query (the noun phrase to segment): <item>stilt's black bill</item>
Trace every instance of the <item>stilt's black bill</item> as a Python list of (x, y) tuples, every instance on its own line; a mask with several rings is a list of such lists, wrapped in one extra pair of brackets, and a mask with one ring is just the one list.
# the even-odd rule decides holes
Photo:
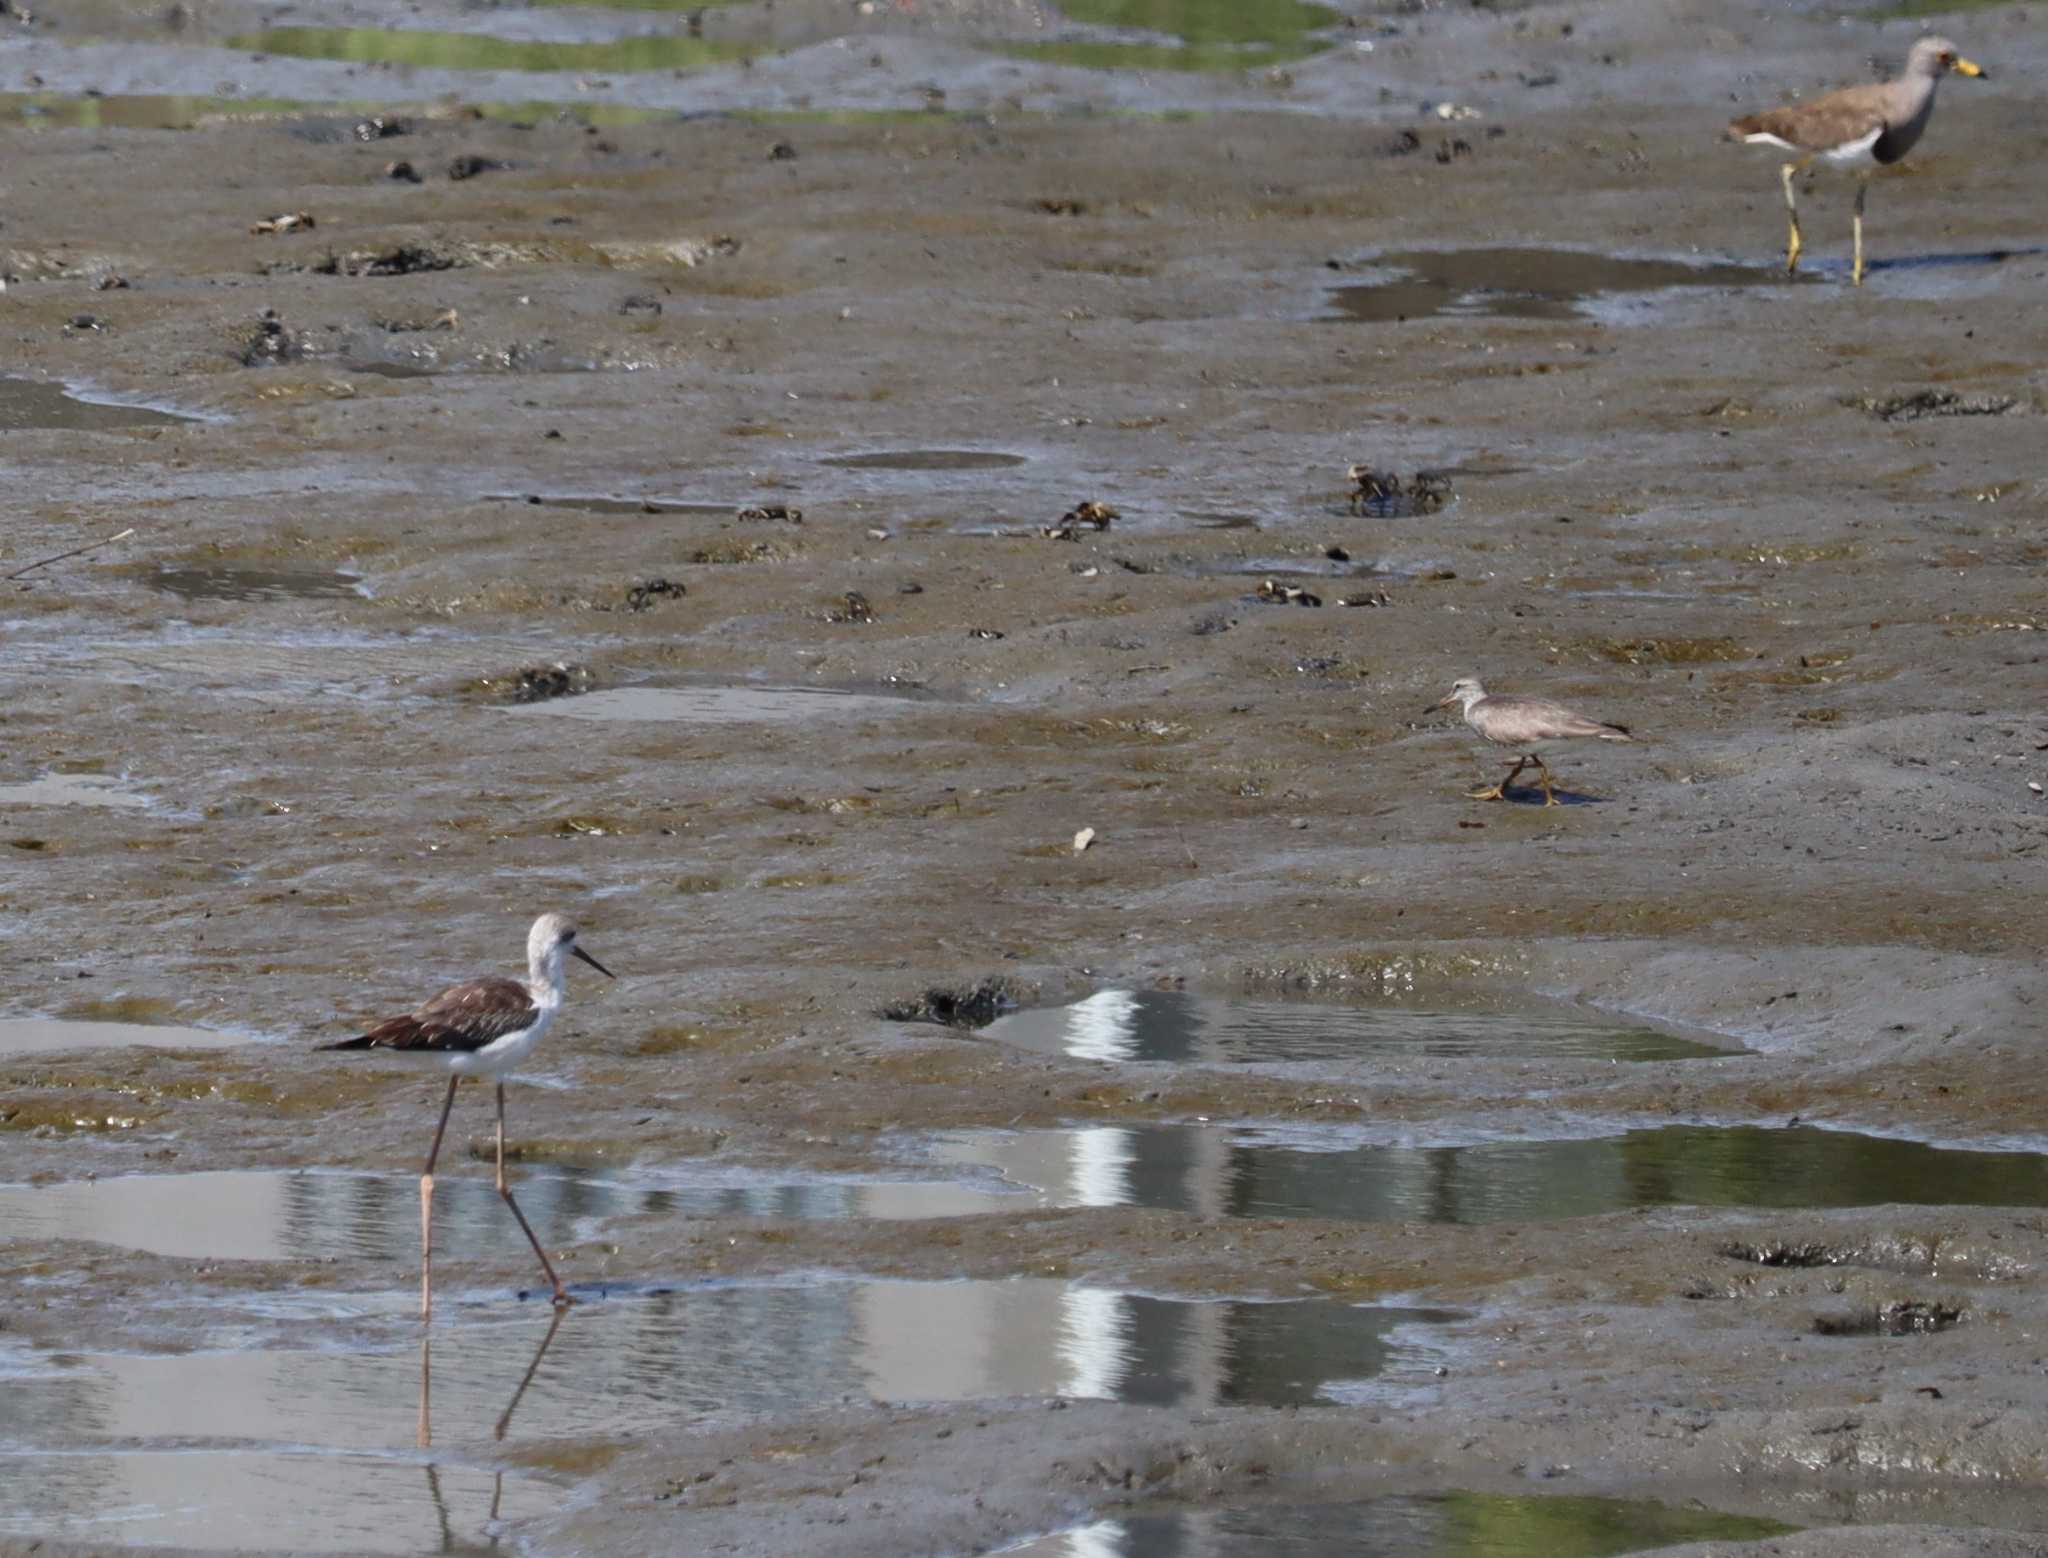
[(571, 955), (587, 963), (609, 978), (616, 978), (609, 969), (579, 946), (571, 947)]

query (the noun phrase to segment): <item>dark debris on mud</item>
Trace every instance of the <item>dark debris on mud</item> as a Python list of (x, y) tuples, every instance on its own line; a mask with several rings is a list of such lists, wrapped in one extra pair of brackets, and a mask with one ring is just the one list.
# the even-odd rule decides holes
[(632, 586), (627, 593), (624, 605), (626, 610), (632, 612), (644, 612), (663, 602), (683, 598), (688, 592), (682, 581), (672, 581), (664, 577), (657, 577)]
[(1773, 1242), (1759, 1243), (1732, 1242), (1722, 1245), (1717, 1252), (1724, 1257), (1767, 1267), (1805, 1269), (1860, 1263), (1856, 1253), (1818, 1242)]
[(1814, 1317), (1813, 1330), (1816, 1335), (1838, 1337), (1861, 1336), (1900, 1336), (1926, 1334), (1949, 1330), (1962, 1322), (1965, 1312), (1961, 1306), (1937, 1301), (1895, 1300), (1871, 1308)]
[(1996, 394), (1966, 395), (1944, 390), (1923, 390), (1914, 393), (1874, 397), (1852, 397), (1845, 404), (1887, 422), (1911, 422), (1933, 417), (2004, 415), (2019, 406), (2018, 397)]
[(485, 701), (515, 704), (528, 704), (584, 694), (592, 690), (596, 680), (587, 667), (572, 661), (529, 666), (501, 675), (478, 677), (468, 684), (464, 690), (471, 696)]
[(837, 603), (826, 613), (825, 620), (835, 623), (869, 625), (877, 620), (870, 602), (863, 592), (848, 590), (838, 597)]
[(1249, 599), (1262, 603), (1314, 607), (1322, 606), (1323, 602), (1320, 596), (1302, 588), (1282, 583), (1272, 578), (1265, 578), (1259, 582)]
[(1024, 993), (1010, 980), (999, 975), (967, 988), (931, 987), (916, 997), (883, 1005), (876, 1014), (884, 1020), (909, 1023), (926, 1023), (965, 1029), (982, 1028), (1023, 1004)]
[(308, 267), (288, 267), (292, 269), (309, 269), (313, 274), (355, 277), (391, 277), (458, 269), (465, 261), (418, 244), (399, 244), (386, 249), (329, 253), (325, 258)]
[(1040, 533), (1043, 537), (1063, 541), (1077, 541), (1083, 532), (1105, 533), (1120, 516), (1119, 510), (1100, 500), (1084, 500), (1077, 503), (1052, 524), (1041, 527)]
[(1451, 478), (1441, 472), (1418, 471), (1405, 482), (1395, 472), (1379, 470), (1361, 461), (1348, 467), (1347, 477), (1354, 485), (1347, 502), (1350, 512), (1377, 517), (1411, 517), (1438, 513), (1454, 496)]
[(450, 181), (464, 181), (490, 172), (507, 170), (513, 167), (511, 163), (477, 154), (463, 154), (452, 159), (445, 170)]
[(309, 352), (301, 338), (287, 327), (281, 316), (273, 309), (266, 309), (242, 340), (235, 352), (236, 360), (246, 367), (263, 367), (301, 361)]

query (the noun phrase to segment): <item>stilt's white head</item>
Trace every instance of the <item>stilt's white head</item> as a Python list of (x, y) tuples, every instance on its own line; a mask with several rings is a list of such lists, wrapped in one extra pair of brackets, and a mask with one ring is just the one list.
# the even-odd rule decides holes
[(571, 955), (589, 964), (608, 977), (617, 977), (577, 944), (577, 928), (566, 916), (551, 912), (542, 914), (534, 922), (529, 933), (527, 953), (530, 973), (535, 982), (557, 988), (561, 986), (565, 959)]
[(1485, 690), (1477, 678), (1467, 677), (1454, 682), (1449, 693), (1434, 706), (1438, 708), (1443, 708), (1455, 703), (1468, 712), (1472, 705), (1486, 696)]

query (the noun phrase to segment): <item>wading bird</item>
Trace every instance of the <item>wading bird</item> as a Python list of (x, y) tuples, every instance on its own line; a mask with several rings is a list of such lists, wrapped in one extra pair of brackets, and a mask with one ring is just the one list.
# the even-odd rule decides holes
[(1789, 232), (1786, 261), (1788, 274), (1795, 273), (1802, 245), (1793, 180), (1816, 160), (1855, 172), (1853, 285), (1863, 284), (1863, 219), (1868, 182), (1877, 167), (1898, 162), (1919, 141), (1931, 117), (1939, 78), (1948, 72), (1984, 78), (1985, 72), (1942, 37), (1922, 37), (1912, 45), (1903, 74), (1896, 80), (1841, 89), (1806, 103), (1797, 103), (1736, 119), (1726, 129), (1729, 139), (1775, 147), (1796, 155), (1781, 166), (1781, 179), (1788, 210)]
[(447, 1092), (420, 1181), (422, 1245), (421, 1317), (430, 1319), (433, 1173), (460, 1079), (472, 1076), (497, 1084), (496, 1186), (530, 1242), (552, 1286), (555, 1305), (568, 1305), (570, 1298), (513, 1195), (505, 1171), (505, 1094), (503, 1078), (533, 1052), (560, 1012), (563, 1003), (565, 960), (573, 955), (612, 979), (611, 971), (578, 945), (576, 927), (561, 914), (545, 913), (533, 922), (527, 941), (528, 978), (483, 977), (451, 985), (408, 1014), (385, 1021), (358, 1037), (319, 1047), (325, 1050), (379, 1050), (427, 1060), (450, 1073)]
[(1504, 800), (1508, 785), (1532, 762), (1537, 768), (1546, 806), (1558, 806), (1549, 771), (1537, 747), (1567, 739), (1592, 737), (1607, 741), (1628, 742), (1633, 739), (1626, 727), (1598, 722), (1548, 700), (1516, 695), (1489, 695), (1476, 678), (1460, 678), (1433, 709), (1461, 703), (1464, 721), (1489, 743), (1516, 749), (1523, 754), (1504, 779), (1492, 786), (1469, 792), (1470, 799)]

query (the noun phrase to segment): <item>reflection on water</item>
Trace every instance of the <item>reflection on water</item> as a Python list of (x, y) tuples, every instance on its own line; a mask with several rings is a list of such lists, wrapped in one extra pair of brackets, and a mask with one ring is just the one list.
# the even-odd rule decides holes
[[(0, 1442), (35, 1446), (35, 1454), (0, 1454), (0, 1532), (64, 1538), (297, 1552), (458, 1552), (488, 1535), (495, 1547), (497, 1523), (549, 1513), (560, 1500), (546, 1485), (458, 1464), (397, 1453), (400, 1394), (418, 1390), (412, 1438), (422, 1453), (433, 1446), (431, 1333), (393, 1370), (396, 1353), (187, 1353), (178, 1357), (142, 1357), (128, 1353), (63, 1357), (61, 1370), (27, 1374), (24, 1388), (0, 1404)], [(444, 1410), (460, 1418), (462, 1439), (480, 1439), (486, 1395), (503, 1393), (509, 1355), (493, 1349), (471, 1358)], [(491, 1432), (502, 1442), (566, 1315), (557, 1309)], [(260, 1448), (103, 1451), (102, 1442), (240, 1439)]]
[[(1060, 8), (1066, 17), (1095, 31), (1046, 43), (997, 44), (1003, 51), (1060, 63), (1105, 68), (1210, 70), (1259, 68), (1306, 57), (1329, 46), (1311, 33), (1340, 20), (1332, 10), (1300, 0), (1070, 0)], [(226, 38), (226, 47), (286, 56), (457, 70), (624, 72), (685, 69), (754, 57), (766, 51), (762, 42), (670, 31), (651, 31), (603, 41), (566, 42), (496, 37), (487, 33), (385, 28), (327, 28), (286, 26)], [(631, 0), (629, 9), (676, 10), (662, 0)], [(1102, 36), (1103, 28), (1120, 29), (1126, 37)]]
[(599, 691), (571, 700), (557, 700), (511, 707), (508, 714), (602, 721), (683, 722), (706, 725), (773, 723), (840, 717), (866, 717), (903, 712), (909, 700), (826, 689), (754, 687), (712, 687), (666, 688), (639, 687)]
[(1407, 1558), (1602, 1558), (1695, 1541), (1758, 1541), (1798, 1529), (1769, 1520), (1659, 1503), (1584, 1496), (1502, 1495), (1456, 1492), (1438, 1495), (1392, 1496), (1359, 1503), (1274, 1506), (1124, 1515), (1003, 1550), (1020, 1558), (1218, 1558), (1228, 1554), (1284, 1554), (1288, 1558), (1359, 1558), (1382, 1554)]
[(223, 1049), (253, 1042), (248, 1035), (163, 1025), (100, 1021), (78, 1021), (41, 1017), (0, 1019), (0, 1057), (62, 1053), (80, 1050), (140, 1047), (176, 1049)]
[[(419, 1251), (418, 1181), (414, 1177), (291, 1171), (216, 1171), (186, 1174), (126, 1175), (37, 1186), (0, 1186), (0, 1239), (76, 1238), (177, 1258), (229, 1260), (338, 1260), (417, 1262)], [(751, 1216), (814, 1219), (945, 1217), (1030, 1207), (1031, 1197), (940, 1181), (867, 1182), (742, 1180), (707, 1172), (700, 1180), (654, 1185), (589, 1179), (548, 1167), (514, 1169), (515, 1191), (537, 1234), (548, 1244), (572, 1243), (588, 1222), (619, 1217)], [(519, 1236), (484, 1167), (468, 1178), (444, 1166), (436, 1181), (436, 1254), (452, 1260), (496, 1252)], [(244, 1039), (207, 1034), (213, 1042), (242, 1043)], [(4, 1053), (7, 1024), (0, 1024), (0, 1053)]]
[[(0, 125), (25, 128), (114, 128), (187, 130), (227, 122), (296, 119), (302, 132), (319, 135), (330, 128), (333, 139), (347, 139), (351, 123), (341, 115), (412, 113), (426, 116), (445, 111), (445, 105), (422, 104), (406, 105), (380, 100), (310, 102), (284, 98), (189, 96), (108, 93), (74, 97), (55, 93), (0, 93)], [(607, 126), (627, 126), (675, 118), (675, 110), (592, 103), (465, 102), (464, 112), (524, 124), (555, 118)]]
[(1383, 280), (1334, 288), (1330, 296), (1337, 312), (1324, 317), (1340, 321), (1388, 323), (1439, 316), (1569, 319), (1589, 314), (1591, 300), (1683, 288), (1726, 288), (1792, 285), (1780, 268), (1688, 263), (1681, 260), (1624, 258), (1587, 251), (1505, 247), (1499, 248), (1388, 253), (1372, 257), (1372, 267), (1391, 273)]
[(943, 1139), (933, 1151), (937, 1162), (991, 1168), (1065, 1206), (1139, 1206), (1216, 1216), (1317, 1217), (1359, 1221), (1467, 1224), (1567, 1218), (1671, 1205), (1726, 1206), (1778, 1210), (1841, 1208), (1890, 1204), (2048, 1207), (2048, 1155), (1939, 1148), (1909, 1141), (1809, 1128), (1672, 1126), (1586, 1140), (1492, 1142), (1454, 1147), (1333, 1146), (1344, 1140), (1338, 1131), (1289, 1129), (1271, 1134), (1214, 1125), (1140, 1125), (970, 1134)]
[(226, 38), (225, 47), (283, 56), (456, 70), (525, 71), (636, 71), (685, 69), (764, 53), (758, 43), (653, 32), (599, 42), (559, 42), (497, 37), (481, 32), (442, 32), (401, 28), (344, 28), (280, 27)]
[(1010, 51), (1050, 62), (1098, 68), (1212, 70), (1257, 68), (1303, 58), (1329, 46), (1310, 34), (1341, 20), (1333, 10), (1301, 0), (1064, 0), (1059, 11), (1072, 21), (1098, 28), (1117, 28), (1164, 41), (1120, 41), (1095, 37), (1064, 38), (1053, 42), (1012, 46)]
[(291, 572), (223, 565), (202, 565), (160, 569), (146, 578), (150, 586), (182, 598), (246, 602), (291, 599), (356, 598), (364, 594), (359, 576), (338, 572)]
[(1015, 467), (1026, 463), (1024, 457), (1004, 452), (965, 450), (928, 450), (891, 451), (875, 452), (825, 458), (821, 463), (830, 466), (858, 469), (884, 469), (914, 471), (968, 470)]
[(1264, 1064), (1388, 1060), (1404, 1056), (1622, 1060), (1635, 1061), (1687, 1059), (1729, 1053), (1663, 1032), (1567, 1007), (1537, 1005), (1518, 1010), (1428, 1011), (1394, 1003), (1346, 1005), (1292, 1001), (1220, 998), (1182, 992), (1111, 990), (1100, 991), (1068, 1007), (1024, 1010), (1000, 1018), (984, 1030), (988, 1036), (1041, 1052), (1092, 1060)]
[[(665, 1290), (587, 1301), (574, 1309), (524, 1386), (508, 1437), (618, 1436), (712, 1412), (779, 1412), (852, 1398), (923, 1402), (1050, 1394), (1160, 1404), (1306, 1404), (1334, 1399), (1325, 1388), (1389, 1376), (1406, 1385), (1428, 1380), (1443, 1354), (1428, 1341), (1429, 1327), (1462, 1317), (1451, 1311), (1355, 1306), (1328, 1300), (1256, 1302), (1165, 1299), (1048, 1279), (930, 1282), (836, 1279), (787, 1286), (743, 1285)], [(411, 1343), (395, 1350), (203, 1352), (171, 1356), (86, 1354), (10, 1378), (0, 1398), (0, 1447), (79, 1450), (116, 1443), (229, 1440), (265, 1447), (315, 1446), (356, 1453), (418, 1444), (422, 1355)], [(534, 1306), (493, 1315), (455, 1301), (432, 1329), (432, 1441), (480, 1451), (495, 1432), (543, 1323)]]
[[(0, 1533), (263, 1550), (377, 1552), (459, 1551), (494, 1530), (499, 1522), (547, 1513), (560, 1499), (543, 1485), (436, 1459), (394, 1453), (405, 1435), (401, 1397), (417, 1391), (410, 1438), (422, 1453), (433, 1447), (431, 1333), (413, 1356), (392, 1354), (305, 1353), (65, 1356), (59, 1368), (24, 1374), (21, 1389), (0, 1402), (0, 1445), (37, 1447), (32, 1455), (0, 1453)], [(503, 1347), (469, 1350), (442, 1407), (461, 1439), (480, 1442), (489, 1400), (505, 1390), (510, 1361)], [(492, 1441), (503, 1441), (566, 1316), (556, 1310), (491, 1430)], [(104, 1451), (107, 1442), (245, 1440), (243, 1449)]]
[(142, 406), (89, 398), (63, 385), (0, 375), (0, 433), (36, 429), (50, 429), (96, 432), (192, 424), (197, 418)]
[(709, 1413), (783, 1411), (862, 1397), (891, 1402), (1051, 1394), (1198, 1407), (1229, 1403), (1308, 1405), (1382, 1375), (1409, 1385), (1433, 1378), (1441, 1354), (1427, 1342), (1426, 1327), (1463, 1317), (1453, 1312), (1355, 1306), (1324, 1300), (1273, 1303), (1180, 1301), (1037, 1279), (935, 1283), (854, 1280), (661, 1291), (586, 1303), (565, 1315), (481, 1319), (458, 1303), (419, 1345), (372, 1352), (286, 1351), (66, 1355), (11, 1372), (0, 1398), (0, 1533), (294, 1550), (420, 1551), (491, 1517), (542, 1513), (556, 1502), (549, 1489), (444, 1463), (494, 1458), (501, 1442), (588, 1436), (614, 1440)]
[(485, 495), (482, 501), (515, 503), (612, 515), (637, 515), (669, 513), (714, 516), (731, 518), (739, 506), (731, 503), (714, 503), (650, 497), (628, 498), (572, 494), (513, 494), (495, 493)]
[(495, 1521), (541, 1516), (557, 1508), (563, 1495), (542, 1483), (412, 1458), (273, 1452), (153, 1449), (51, 1454), (0, 1454), (0, 1534), (54, 1538), (106, 1548), (139, 1546), (295, 1552), (396, 1553), (471, 1551), (483, 1546)]

